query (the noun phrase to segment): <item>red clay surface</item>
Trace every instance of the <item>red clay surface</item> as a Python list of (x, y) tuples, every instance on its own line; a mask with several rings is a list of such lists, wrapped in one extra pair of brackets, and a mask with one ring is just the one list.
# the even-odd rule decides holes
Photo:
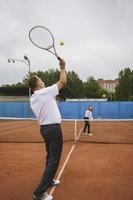
[(92, 144), (78, 143), (69, 161), (67, 166), (61, 179), (61, 185), (55, 191), (54, 195), (55, 199), (60, 200), (107, 200), (105, 199), (112, 200), (132, 200), (133, 198), (133, 156), (133, 150), (132, 146), (124, 145), (116, 145)]
[[(133, 192), (132, 188), (133, 184), (133, 147), (131, 144), (112, 144), (126, 141), (127, 143), (132, 141), (133, 123), (125, 122), (120, 124), (116, 123), (110, 123), (102, 124), (98, 122), (96, 125), (92, 122), (92, 130), (94, 134), (94, 137), (81, 136), (73, 152), (61, 177), (61, 185), (55, 190), (53, 195), (55, 200), (106, 200), (104, 199), (113, 200), (133, 200)], [(0, 189), (0, 200), (31, 200), (31, 195), (34, 189), (38, 184), (42, 174), (45, 158), (44, 143), (27, 143), (29, 144), (21, 143), (0, 143), (0, 178), (1, 182)], [(39, 135), (39, 129), (37, 126), (36, 122), (27, 123), (18, 123), (0, 122), (0, 140), (10, 139), (23, 140), (28, 139), (36, 141), (41, 139)], [(59, 172), (74, 142), (65, 142), (60, 167), (58, 171)], [(73, 127), (72, 123), (68, 125), (64, 124), (62, 129), (72, 137)], [(102, 144), (102, 141), (109, 142), (113, 142), (110, 144)], [(97, 139), (98, 143), (90, 143), (96, 141)], [(117, 132), (117, 136), (113, 134)], [(124, 135), (126, 132), (126, 138)], [(98, 135), (101, 134), (101, 137)], [(5, 133), (5, 135), (1, 134)]]
[[(34, 143), (39, 143), (44, 141), (40, 135), (39, 125), (38, 125), (37, 121), (25, 121), (17, 120), (19, 121), (13, 120), (3, 120), (5, 121), (0, 121), (0, 142), (6, 142), (13, 143), (11, 142), (25, 143), (29, 143), (33, 142)], [(67, 141), (74, 140), (74, 121), (70, 121), (68, 122), (63, 122), (62, 124), (62, 128), (64, 135), (64, 140)]]
[[(32, 193), (37, 185), (38, 184), (43, 172), (44, 160), (45, 162), (44, 155), (45, 157), (44, 149), (44, 145), (42, 144), (8, 144), (4, 143), (6, 144), (0, 144), (0, 182), (1, 180), (0, 189), (0, 199), (3, 200), (31, 200), (31, 197)], [(61, 167), (63, 162), (69, 151), (72, 144), (67, 142), (64, 146), (63, 154), (61, 163), (60, 167)]]

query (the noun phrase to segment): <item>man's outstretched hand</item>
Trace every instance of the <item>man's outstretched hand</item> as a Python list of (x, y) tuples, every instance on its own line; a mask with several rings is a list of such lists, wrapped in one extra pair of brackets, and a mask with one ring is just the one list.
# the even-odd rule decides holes
[(67, 81), (67, 77), (65, 69), (65, 61), (62, 59), (61, 58), (59, 63), (60, 67), (60, 71), (61, 69), (60, 74), (60, 78), (58, 82), (57, 83), (58, 88), (59, 90), (62, 89), (65, 85)]
[(61, 70), (65, 69), (65, 62), (62, 58), (59, 63), (60, 67)]

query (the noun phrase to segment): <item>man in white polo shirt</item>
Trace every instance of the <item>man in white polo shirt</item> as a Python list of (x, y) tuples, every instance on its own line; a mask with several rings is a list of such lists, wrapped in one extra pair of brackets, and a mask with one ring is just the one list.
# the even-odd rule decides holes
[(36, 76), (32, 76), (29, 80), (29, 86), (34, 92), (30, 100), (31, 107), (40, 125), (40, 131), (41, 135), (45, 141), (46, 151), (47, 151), (46, 164), (44, 172), (41, 180), (39, 185), (36, 189), (33, 194), (33, 200), (52, 200), (53, 198), (52, 196), (47, 194), (47, 192), (46, 192), (49, 187), (58, 185), (60, 183), (58, 180), (54, 180), (54, 177), (58, 168), (61, 156), (62, 151), (62, 147), (63, 141), (61, 127), (60, 125), (61, 121), (61, 117), (55, 98), (57, 94), (58, 96), (60, 88), (63, 88), (66, 83), (66, 77), (65, 64), (64, 60), (61, 59), (59, 64), (61, 72), (60, 73), (60, 78), (58, 82), (52, 86), (46, 87), (42, 80), (38, 77)]

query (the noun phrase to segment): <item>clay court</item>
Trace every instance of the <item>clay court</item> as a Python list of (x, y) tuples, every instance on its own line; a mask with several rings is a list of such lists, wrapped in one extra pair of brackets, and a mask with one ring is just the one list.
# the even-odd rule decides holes
[[(118, 200), (132, 200), (133, 194), (132, 186), (133, 184), (133, 167), (132, 169), (133, 161), (133, 121), (97, 121), (91, 122), (93, 137), (89, 137), (85, 135), (82, 135), (83, 122), (79, 121), (63, 121), (62, 125), (64, 137), (64, 147), (60, 166), (58, 170), (57, 177), (60, 177), (61, 185), (57, 188), (52, 188), (48, 191), (53, 195), (55, 200), (102, 200), (106, 199), (111, 200), (117, 199)], [(7, 200), (15, 200), (19, 199), (24, 200), (31, 200), (31, 195), (34, 189), (39, 182), (43, 171), (43, 166), (45, 159), (44, 155), (45, 151), (43, 141), (40, 136), (39, 131), (39, 127), (36, 121), (28, 121), (4, 120), (0, 122), (0, 158), (1, 162), (0, 169), (1, 184), (0, 191), (2, 199)], [(78, 140), (74, 141), (75, 135), (78, 136)]]

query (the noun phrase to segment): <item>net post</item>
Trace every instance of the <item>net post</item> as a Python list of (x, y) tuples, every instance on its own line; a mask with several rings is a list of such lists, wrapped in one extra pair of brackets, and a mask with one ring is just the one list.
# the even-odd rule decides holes
[(74, 123), (74, 139), (76, 142), (77, 136), (76, 138), (77, 134), (77, 120), (75, 120)]

